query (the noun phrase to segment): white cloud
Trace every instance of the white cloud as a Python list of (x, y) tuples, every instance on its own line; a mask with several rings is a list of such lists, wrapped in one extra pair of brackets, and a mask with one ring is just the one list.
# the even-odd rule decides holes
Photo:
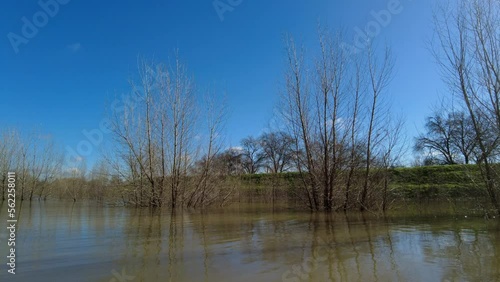
[(81, 43), (80, 42), (76, 42), (76, 43), (71, 44), (67, 46), (68, 49), (73, 52), (78, 52), (82, 47)]
[(228, 150), (232, 151), (239, 152), (243, 151), (243, 147), (239, 146), (232, 146), (234, 147), (229, 147)]

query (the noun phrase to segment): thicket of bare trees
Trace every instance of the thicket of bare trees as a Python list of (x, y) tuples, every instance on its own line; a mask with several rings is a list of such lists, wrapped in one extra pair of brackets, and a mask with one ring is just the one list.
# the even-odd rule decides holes
[(303, 48), (291, 38), (286, 39), (286, 59), (287, 65), (284, 81), (281, 112), (287, 130), (294, 140), (295, 150), (298, 154), (296, 167), (302, 175), (303, 189), (307, 204), (311, 210), (361, 209), (385, 207), (385, 188), (381, 181), (386, 176), (385, 169), (393, 165), (400, 150), (399, 145), (401, 122), (390, 116), (386, 90), (392, 78), (393, 60), (390, 50), (378, 53), (370, 46), (362, 55), (356, 56), (346, 53), (341, 47), (343, 40), (340, 32), (333, 35), (327, 31), (321, 31), (319, 35), (319, 51), (315, 58), (308, 57)]
[(264, 158), (265, 156), (262, 150), (261, 141), (251, 136), (244, 138), (241, 142), (242, 149), (241, 150), (242, 163), (244, 171), (249, 174), (254, 174), (258, 172), (263, 166), (264, 162)]
[(223, 102), (220, 102), (215, 95), (210, 94), (205, 97), (204, 103), (205, 107), (205, 127), (208, 133), (206, 144), (202, 144), (201, 149), (206, 151), (200, 160), (196, 163), (194, 167), (191, 187), (187, 187), (188, 191), (187, 196), (187, 207), (201, 207), (218, 202), (222, 205), (226, 202), (231, 195), (233, 189), (222, 189), (228, 173), (224, 168), (217, 166), (217, 157), (220, 153), (224, 145), (222, 133), (224, 129), (224, 124), (227, 113)]
[(51, 192), (52, 184), (60, 174), (62, 163), (62, 155), (56, 148), (50, 136), (43, 136), (42, 134), (35, 132), (28, 134), (23, 134), (16, 130), (6, 130), (0, 133), (0, 170), (2, 182), (2, 200), (5, 200), (7, 187), (6, 178), (8, 171), (16, 172), (17, 180), (17, 196), (19, 200), (33, 200), (34, 198), (43, 199), (47, 197)]
[(498, 153), (496, 149), (500, 140), (500, 2), (493, 0), (482, 0), (466, 1), (458, 1), (458, 5), (441, 5), (434, 18), (436, 38), (432, 48), (435, 57), (442, 71), (443, 78), (449, 86), (451, 91), (459, 100), (464, 109), (470, 117), (477, 144), (478, 156), (477, 162), (480, 166), (490, 199), (497, 212), (500, 211), (500, 201), (499, 197), (500, 181), (498, 169), (494, 164), (498, 162)]
[[(139, 68), (139, 82), (132, 84), (132, 95), (135, 95), (135, 104), (114, 113), (112, 130), (116, 141), (115, 146), (118, 158), (113, 160), (115, 164), (113, 165), (130, 186), (132, 193), (128, 196), (136, 205), (143, 206), (161, 207), (167, 201), (173, 209), (179, 206), (196, 206), (209, 204), (220, 198), (228, 197), (214, 183), (217, 179), (213, 164), (215, 155), (220, 151), (221, 141), (221, 132), (224, 121), (224, 109), (213, 100), (205, 101), (204, 105), (209, 105), (204, 111), (196, 102), (200, 98), (193, 79), (177, 56), (173, 64), (167, 65), (141, 62)], [(201, 161), (196, 164), (201, 156)]]
[(2, 195), (2, 200), (6, 200), (7, 184), (7, 173), (10, 171), (14, 171), (15, 168), (17, 168), (16, 158), (18, 155), (18, 150), (17, 146), (19, 138), (17, 132), (11, 130), (7, 130), (2, 132), (0, 136), (0, 171), (1, 175)]
[(443, 109), (435, 112), (432, 116), (427, 117), (425, 125), (426, 132), (416, 137), (414, 150), (424, 156), (424, 164), (430, 165), (433, 164), (446, 164), (450, 165), (457, 164), (467, 164), (475, 162), (479, 156), (477, 150), (477, 144), (472, 121), (469, 115), (463, 112), (453, 111), (449, 111)]
[(241, 140), (240, 146), (232, 147), (217, 153), (214, 157), (215, 159), (214, 164), (221, 170), (226, 171), (226, 175), (238, 175), (247, 174), (268, 173), (275, 174), (292, 171), (296, 171), (296, 157), (298, 153), (295, 150), (294, 140), (288, 133), (281, 131), (270, 131), (264, 133), (257, 137), (249, 136)]
[(262, 153), (264, 157), (264, 166), (266, 172), (275, 174), (293, 170), (295, 170), (295, 166), (294, 166), (297, 153), (294, 149), (294, 140), (290, 135), (282, 131), (277, 131), (275, 132), (268, 132), (260, 136), (260, 142), (262, 149)]

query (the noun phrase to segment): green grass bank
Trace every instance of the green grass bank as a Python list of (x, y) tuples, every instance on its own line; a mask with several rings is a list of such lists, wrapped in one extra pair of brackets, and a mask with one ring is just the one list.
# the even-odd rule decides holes
[[(455, 198), (486, 197), (486, 190), (482, 181), (480, 169), (477, 165), (442, 165), (440, 166), (430, 166), (403, 168), (394, 168), (390, 170), (389, 181), (389, 188), (390, 194), (394, 197), (425, 199), (446, 198)], [(244, 175), (240, 177), (241, 185), (243, 189), (250, 193), (268, 198), (271, 196), (270, 191), (274, 187), (277, 194), (277, 198), (281, 198), (285, 192), (290, 197), (301, 188), (301, 181), (300, 174), (295, 172), (289, 172), (276, 175), (264, 174)]]

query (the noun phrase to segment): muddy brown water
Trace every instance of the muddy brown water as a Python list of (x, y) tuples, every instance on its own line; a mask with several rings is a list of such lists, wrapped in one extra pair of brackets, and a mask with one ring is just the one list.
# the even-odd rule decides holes
[(179, 281), (440, 281), (500, 281), (500, 227), (498, 219), (485, 220), (482, 216), (471, 215), (449, 210), (432, 212), (432, 208), (417, 208), (393, 211), (385, 216), (378, 216), (368, 213), (328, 214), (272, 208), (267, 205), (238, 205), (206, 211), (184, 211), (173, 214), (169, 211), (153, 212), (149, 210), (120, 207), (103, 207), (83, 203), (25, 202), (20, 207), (16, 233), (16, 275), (7, 273), (7, 205), (0, 203), (0, 281)]

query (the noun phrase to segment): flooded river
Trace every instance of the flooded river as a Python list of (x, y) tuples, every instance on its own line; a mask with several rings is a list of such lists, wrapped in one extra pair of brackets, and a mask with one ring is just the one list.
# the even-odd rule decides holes
[(7, 206), (0, 203), (0, 248), (1, 254), (0, 281), (175, 281), (420, 281), (495, 281), (500, 279), (500, 227), (498, 219), (486, 220), (479, 216), (426, 212), (414, 209), (410, 212), (395, 211), (385, 216), (357, 213), (328, 215), (259, 206), (233, 206), (207, 212), (185, 211), (173, 214), (167, 211), (153, 213), (146, 209), (94, 206), (89, 204), (26, 202), (21, 205), (16, 234), (16, 275), (7, 273)]

